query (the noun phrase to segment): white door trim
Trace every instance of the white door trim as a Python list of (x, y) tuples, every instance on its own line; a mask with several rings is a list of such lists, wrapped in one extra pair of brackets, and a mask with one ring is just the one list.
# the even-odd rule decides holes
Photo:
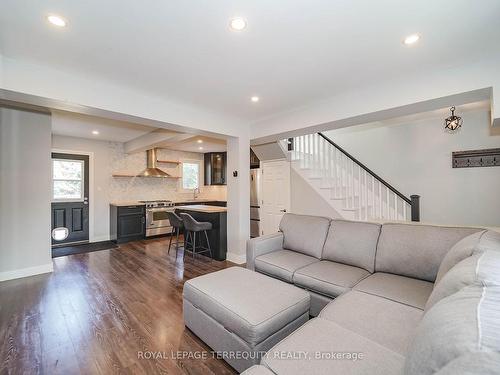
[[(97, 242), (94, 234), (94, 219), (95, 221), (94, 213), (95, 215), (94, 208), (94, 156), (94, 152), (89, 152), (77, 150), (73, 150), (52, 148), (51, 153), (57, 153), (72, 154), (89, 156), (89, 218), (89, 242)], [(97, 239), (98, 242), (102, 239)]]

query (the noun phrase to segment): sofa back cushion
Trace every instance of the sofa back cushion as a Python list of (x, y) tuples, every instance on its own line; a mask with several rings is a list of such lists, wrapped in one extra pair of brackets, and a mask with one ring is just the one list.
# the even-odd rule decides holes
[(375, 271), (391, 273), (434, 282), (440, 265), (445, 255), (450, 249), (454, 245), (463, 238), (480, 230), (473, 228), (443, 227), (426, 225), (394, 224), (382, 224), (381, 232), (377, 248), (375, 267)]
[(480, 240), (485, 231), (479, 231), (477, 232), (465, 237), (456, 243), (446, 254), (444, 258), (439, 267), (436, 279), (436, 283), (438, 283), (446, 273), (462, 260), (470, 256), (479, 243)]
[(329, 227), (328, 235), (323, 248), (322, 259), (333, 261), (362, 268), (372, 273), (374, 272), (375, 262), (375, 256), (381, 225), (372, 223), (338, 220), (332, 220)]
[(468, 354), (500, 351), (500, 336), (497, 329), (500, 325), (500, 316), (498, 312), (500, 308), (500, 287), (494, 286), (484, 286), (475, 284), (464, 288), (458, 292), (441, 300), (431, 309), (425, 313), (421, 321), (417, 327), (406, 357), (404, 373), (410, 375), (429, 375), (439, 371), (456, 359)]
[(320, 259), (330, 223), (330, 219), (325, 217), (290, 214), (285, 214), (280, 223), (279, 229), (284, 234), (283, 248), (286, 249), (302, 253)]
[(462, 260), (447, 272), (444, 275), (435, 285), (425, 307), (425, 311), (428, 310), (440, 300), (452, 294), (457, 292), (466, 286), (476, 283), (477, 284), (489, 286), (500, 286), (500, 234), (495, 232), (488, 231), (484, 233), (470, 256)]

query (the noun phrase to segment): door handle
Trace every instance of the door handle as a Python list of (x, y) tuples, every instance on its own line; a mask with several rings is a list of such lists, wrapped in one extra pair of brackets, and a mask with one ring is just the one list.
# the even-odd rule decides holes
[(286, 209), (282, 209), (282, 210), (279, 211), (281, 212), (285, 212), (286, 214), (287, 210)]

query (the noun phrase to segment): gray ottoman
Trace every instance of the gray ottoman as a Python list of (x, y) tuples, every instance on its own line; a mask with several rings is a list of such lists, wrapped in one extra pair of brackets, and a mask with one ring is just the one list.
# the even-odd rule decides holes
[(240, 372), (258, 363), (265, 352), (308, 320), (310, 300), (309, 293), (297, 287), (241, 267), (234, 267), (191, 279), (185, 283), (183, 293), (184, 324), (216, 352), (223, 359)]

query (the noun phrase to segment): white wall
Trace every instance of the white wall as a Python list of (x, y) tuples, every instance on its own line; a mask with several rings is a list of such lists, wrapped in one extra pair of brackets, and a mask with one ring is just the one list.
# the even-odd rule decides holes
[(50, 159), (51, 139), (51, 122), (50, 115), (16, 110), (4, 108), (0, 108), (0, 281), (52, 271), (51, 248), (50, 234), (51, 230), (51, 210), (50, 206), (51, 190), (51, 163)]
[(350, 128), (331, 131), (324, 133), (363, 163), (407, 196), (414, 194), (421, 194), (421, 221), (430, 223), (487, 226), (498, 227), (500, 223), (500, 167), (478, 168), (464, 168), (460, 169), (451, 167), (451, 155), (453, 151), (492, 148), (500, 148), (500, 132), (490, 126), (490, 115), (486, 109), (461, 114), (464, 120), (462, 130), (454, 135), (443, 131), (443, 117), (370, 128)]
[(312, 186), (306, 181), (292, 168), (290, 168), (290, 184), (291, 212), (297, 214), (323, 216), (333, 218), (341, 218), (338, 212), (316, 192)]
[[(246, 243), (250, 236), (250, 145), (249, 138), (242, 135), (238, 138), (234, 137), (229, 137), (227, 145), (227, 168), (228, 198), (227, 203), (228, 207), (227, 218), (227, 242), (228, 252), (227, 256), (228, 260), (238, 263), (244, 263), (246, 259)], [(237, 177), (233, 176), (233, 171), (237, 171)]]
[[(121, 178), (113, 178), (112, 173), (121, 172), (125, 174), (134, 174), (142, 171), (146, 166), (146, 153), (142, 152), (131, 154), (124, 153), (124, 143), (98, 141), (80, 138), (52, 135), (52, 148), (59, 150), (89, 152), (93, 154), (94, 161), (93, 182), (94, 180), (93, 199), (90, 203), (94, 210), (93, 241), (100, 241), (109, 239), (109, 206), (111, 202), (146, 200), (163, 199), (179, 200), (186, 199), (192, 199), (192, 192), (186, 192), (180, 189), (180, 180), (176, 179)], [(203, 154), (160, 149), (157, 157), (162, 160), (200, 160), (201, 176), (203, 182)], [(202, 186), (200, 198), (219, 200), (226, 200), (226, 186)], [(161, 169), (173, 175), (179, 175), (180, 167), (170, 164), (159, 164)]]

